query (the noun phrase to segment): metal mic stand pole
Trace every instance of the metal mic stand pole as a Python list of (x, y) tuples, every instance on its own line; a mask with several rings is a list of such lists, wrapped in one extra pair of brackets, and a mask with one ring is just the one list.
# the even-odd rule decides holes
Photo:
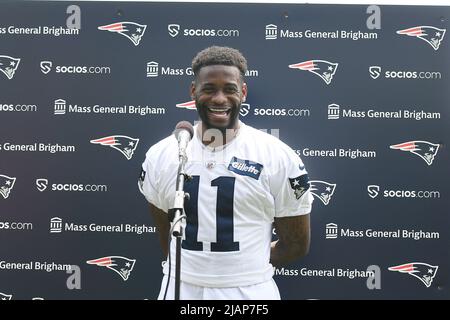
[(189, 180), (189, 176), (185, 174), (184, 170), (184, 166), (187, 159), (186, 156), (180, 156), (180, 163), (178, 169), (178, 173), (176, 185), (176, 191), (174, 205), (174, 222), (172, 235), (176, 238), (176, 246), (175, 269), (175, 295), (174, 299), (179, 301), (180, 297), (180, 291), (181, 269), (181, 244), (183, 233), (183, 229), (181, 224), (181, 220), (185, 218), (184, 211), (184, 201), (186, 197), (188, 199), (189, 195), (184, 192), (184, 183), (185, 179)]

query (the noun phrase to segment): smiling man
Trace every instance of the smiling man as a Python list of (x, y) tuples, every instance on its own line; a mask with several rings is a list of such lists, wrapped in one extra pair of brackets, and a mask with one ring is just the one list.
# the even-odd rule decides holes
[[(313, 198), (309, 190), (308, 175), (301, 160), (290, 147), (274, 137), (248, 126), (239, 120), (239, 110), (247, 95), (247, 86), (244, 78), (247, 67), (246, 59), (237, 49), (213, 46), (200, 51), (193, 60), (192, 66), (195, 76), (191, 86), (191, 96), (195, 101), (201, 122), (194, 127), (194, 135), (186, 150), (188, 158), (185, 171), (193, 178), (185, 183), (185, 191), (190, 194), (190, 199), (184, 202), (186, 221), (181, 253), (181, 276), (180, 299), (214, 299), (247, 300), (251, 299), (272, 300), (280, 299), (279, 291), (273, 279), (273, 266), (282, 266), (306, 255), (309, 249), (310, 235), (309, 215)], [(167, 213), (174, 202), (178, 156), (177, 139), (172, 135), (150, 147), (146, 155), (139, 184), (140, 189), (150, 204), (150, 210), (160, 235), (160, 243), (165, 256), (170, 255), (171, 266), (165, 262), (163, 269), (164, 276), (158, 299), (174, 299), (175, 241), (168, 245), (170, 224)], [(274, 224), (278, 240), (272, 242), (272, 230)]]

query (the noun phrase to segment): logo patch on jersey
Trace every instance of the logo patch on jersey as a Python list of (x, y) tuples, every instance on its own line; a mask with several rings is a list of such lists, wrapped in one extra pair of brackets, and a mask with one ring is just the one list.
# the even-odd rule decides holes
[(228, 170), (232, 171), (240, 175), (246, 176), (259, 180), (259, 177), (263, 168), (263, 165), (249, 160), (245, 160), (237, 158), (238, 157), (233, 157), (228, 167)]
[(310, 187), (309, 183), (308, 174), (304, 174), (295, 178), (289, 178), (290, 185), (293, 190), (297, 200), (299, 200), (305, 193)]

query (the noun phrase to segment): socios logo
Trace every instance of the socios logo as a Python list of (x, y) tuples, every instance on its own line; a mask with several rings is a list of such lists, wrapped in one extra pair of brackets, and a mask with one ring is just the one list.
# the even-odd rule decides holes
[(38, 191), (42, 192), (46, 190), (48, 186), (48, 179), (42, 178), (36, 180), (36, 184)]
[(52, 65), (53, 65), (52, 61), (41, 61), (40, 64), (41, 72), (45, 74), (48, 74), (52, 69)]
[(383, 74), (381, 66), (369, 66), (369, 74), (371, 78), (376, 79), (382, 76), (387, 79), (391, 79), (414, 80), (438, 80), (442, 79), (443, 75), (440, 71), (425, 71), (403, 70), (385, 70)]
[(380, 190), (380, 186), (376, 185), (370, 185), (368, 186), (367, 187), (368, 195), (372, 198), (376, 198), (378, 195)]
[(377, 79), (381, 74), (381, 67), (379, 66), (370, 66), (369, 68), (369, 72), (370, 76), (374, 79)]
[(175, 37), (179, 34), (180, 29), (180, 25), (176, 24), (169, 24), (168, 27), (168, 31), (170, 36)]
[(246, 103), (242, 103), (239, 111), (240, 116), (244, 117), (248, 115), (250, 111), (250, 105)]

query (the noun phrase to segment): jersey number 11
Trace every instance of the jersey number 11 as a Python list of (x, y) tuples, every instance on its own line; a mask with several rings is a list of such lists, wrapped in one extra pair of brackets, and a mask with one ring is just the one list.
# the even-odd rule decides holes
[[(211, 242), (211, 252), (220, 252), (239, 251), (239, 242), (234, 242), (234, 220), (233, 213), (235, 177), (222, 176), (211, 181), (211, 187), (217, 187), (216, 218), (216, 242)], [(192, 180), (185, 183), (185, 190), (190, 196), (190, 200), (185, 201), (185, 211), (187, 218), (185, 232), (185, 238), (182, 243), (182, 248), (195, 251), (203, 251), (203, 242), (198, 242), (198, 199), (200, 176), (192, 176)]]

